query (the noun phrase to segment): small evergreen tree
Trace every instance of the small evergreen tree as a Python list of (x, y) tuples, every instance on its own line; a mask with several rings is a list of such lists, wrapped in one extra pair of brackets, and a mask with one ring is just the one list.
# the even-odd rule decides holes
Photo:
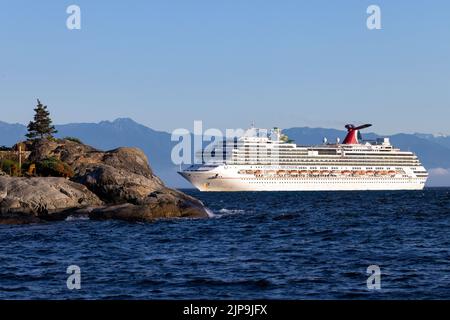
[(41, 103), (39, 99), (37, 99), (37, 105), (35, 109), (34, 121), (30, 121), (28, 125), (28, 134), (26, 134), (26, 138), (33, 139), (40, 138), (40, 139), (53, 137), (53, 134), (57, 133), (57, 131), (53, 125), (51, 120), (49, 111), (47, 110), (47, 106), (45, 106)]

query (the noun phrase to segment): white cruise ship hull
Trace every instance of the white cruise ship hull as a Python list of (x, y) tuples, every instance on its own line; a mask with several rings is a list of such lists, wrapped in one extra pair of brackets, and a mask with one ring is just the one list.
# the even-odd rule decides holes
[(243, 175), (233, 174), (233, 170), (224, 170), (220, 167), (214, 170), (205, 172), (180, 172), (181, 175), (200, 191), (220, 192), (239, 191), (340, 191), (363, 190), (421, 190), (425, 187), (426, 178), (411, 177), (405, 177), (401, 175), (384, 177), (358, 177), (346, 176), (340, 177), (320, 176), (314, 177), (290, 176), (256, 177), (253, 175)]

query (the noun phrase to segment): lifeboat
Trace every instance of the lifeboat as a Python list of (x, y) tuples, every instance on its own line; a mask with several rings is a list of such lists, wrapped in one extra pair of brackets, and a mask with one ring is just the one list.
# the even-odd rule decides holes
[(299, 174), (299, 171), (297, 170), (293, 170), (289, 171), (290, 176), (291, 175), (294, 175), (295, 176)]
[(365, 171), (361, 170), (357, 171), (356, 170), (356, 175), (360, 175), (360, 176), (365, 174)]
[(375, 172), (371, 170), (367, 170), (369, 171), (366, 171), (366, 175), (372, 176), (376, 173)]
[(308, 171), (304, 170), (299, 171), (299, 174), (302, 175), (307, 175), (308, 173)]
[(319, 175), (320, 173), (320, 171), (314, 170), (312, 172), (311, 170), (311, 175)]
[(391, 170), (387, 172), (389, 173), (387, 174), (391, 175), (395, 175), (397, 172), (393, 170)]
[(246, 170), (240, 170), (239, 169), (238, 174), (245, 174), (246, 172)]
[(262, 171), (261, 170), (257, 170), (254, 172), (255, 176), (261, 176), (262, 175)]
[(380, 171), (380, 175), (388, 175), (388, 171)]
[(322, 173), (320, 174), (325, 175), (329, 175), (331, 172), (328, 170), (324, 170), (320, 172)]
[(344, 175), (350, 175), (351, 173), (352, 172), (348, 170), (345, 170), (341, 171), (341, 174)]
[(245, 170), (246, 174), (254, 174), (255, 171), (253, 170), (246, 170), (246, 172)]
[(266, 174), (269, 175), (275, 175), (276, 173), (276, 171), (270, 170), (271, 171), (266, 171)]
[(285, 175), (286, 173), (286, 171), (284, 170), (278, 170), (277, 173), (277, 175)]

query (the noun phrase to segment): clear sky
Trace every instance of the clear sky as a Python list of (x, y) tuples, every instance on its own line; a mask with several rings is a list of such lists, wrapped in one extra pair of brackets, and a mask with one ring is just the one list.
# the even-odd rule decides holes
[[(395, 0), (385, 1), (218, 0), (102, 1), (72, 0), (0, 1), (0, 121), (28, 123), (37, 96), (48, 106), (56, 123), (81, 122), (94, 122), (122, 117), (130, 117), (152, 128), (169, 131), (179, 127), (191, 128), (194, 120), (203, 120), (205, 126), (223, 128), (246, 127), (253, 121), (260, 127), (322, 126), (339, 128), (347, 122), (375, 124), (373, 131), (383, 134), (406, 132), (450, 133), (450, 1)], [(367, 8), (371, 3), (381, 6), (382, 30), (368, 30), (366, 26)], [(75, 3), (81, 7), (81, 30), (67, 30), (66, 25), (66, 7)]]

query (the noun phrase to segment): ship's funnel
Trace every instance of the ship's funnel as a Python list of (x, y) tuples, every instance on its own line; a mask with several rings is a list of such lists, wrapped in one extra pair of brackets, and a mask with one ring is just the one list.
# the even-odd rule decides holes
[(348, 133), (343, 142), (343, 144), (359, 144), (358, 137), (359, 130), (362, 129), (372, 126), (371, 124), (367, 124), (356, 127), (352, 124), (348, 124), (344, 127), (347, 129)]

